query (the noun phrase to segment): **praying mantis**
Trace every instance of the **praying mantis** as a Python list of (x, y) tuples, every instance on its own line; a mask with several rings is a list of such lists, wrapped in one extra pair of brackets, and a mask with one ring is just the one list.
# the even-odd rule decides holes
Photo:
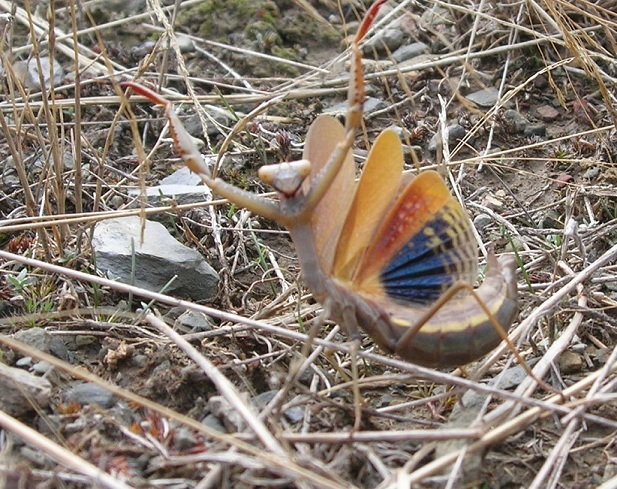
[(213, 191), (236, 205), (278, 223), (286, 228), (296, 248), (305, 281), (313, 295), (352, 338), (358, 338), (363, 330), (384, 350), (410, 362), (429, 367), (457, 367), (479, 358), (499, 345), (518, 313), (518, 300), (514, 257), (507, 255), (497, 258), (491, 248), (487, 257), (488, 269), (483, 283), (475, 289), (478, 250), (470, 219), (437, 172), (425, 170), (408, 183), (404, 181), (402, 143), (394, 131), (386, 130), (379, 135), (370, 152), (359, 181), (355, 182), (355, 165), (352, 152), (356, 133), (362, 122), (365, 91), (359, 46), (385, 0), (377, 0), (369, 9), (360, 26), (351, 47), (350, 83), (345, 127), (329, 115), (320, 115), (309, 128), (302, 160), (262, 166), (258, 176), (277, 191), (279, 199), (274, 201), (235, 187), (212, 174), (169, 102), (153, 91), (133, 82), (121, 83), (157, 104), (163, 105), (176, 150), (186, 164)]

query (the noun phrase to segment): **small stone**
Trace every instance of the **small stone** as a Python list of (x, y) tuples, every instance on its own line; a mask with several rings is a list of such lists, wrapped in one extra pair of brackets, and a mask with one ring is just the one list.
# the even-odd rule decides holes
[(278, 391), (276, 390), (270, 390), (261, 393), (254, 397), (252, 402), (260, 410), (266, 407), (272, 400), (276, 395)]
[(192, 39), (188, 35), (180, 34), (175, 37), (180, 51), (183, 54), (195, 51), (195, 45)]
[(525, 250), (525, 247), (523, 241), (519, 238), (515, 236), (513, 236), (508, 242), (505, 247), (505, 252), (521, 251)]
[[(433, 28), (444, 25), (451, 26), (454, 24), (453, 14), (447, 9), (436, 4), (433, 4), (433, 6), (422, 13), (420, 20), (420, 26), (426, 28)], [(440, 28), (438, 32), (443, 32)]]
[(183, 166), (183, 167), (171, 174), (161, 179), (162, 180), (158, 183), (162, 186), (173, 185), (194, 186), (198, 186), (202, 184), (201, 179), (198, 174), (192, 172), (187, 166)]
[(485, 89), (472, 93), (466, 96), (466, 99), (480, 107), (487, 108), (493, 107), (497, 104), (499, 93), (498, 89), (494, 87), (490, 87)]
[(30, 356), (26, 356), (19, 359), (15, 362), (16, 367), (21, 367), (19, 368), (27, 367), (31, 367), (33, 362), (31, 357)]
[[(388, 104), (382, 100), (372, 97), (367, 97), (365, 101), (364, 108), (364, 113), (369, 114), (374, 111), (381, 110), (388, 108)], [(348, 102), (342, 102), (337, 104), (336, 104), (324, 112), (334, 116), (346, 115), (348, 108)]]
[(131, 359), (131, 363), (136, 366), (139, 367), (144, 367), (147, 365), (148, 359), (148, 355), (138, 354), (134, 355)]
[(543, 105), (536, 108), (536, 113), (540, 119), (546, 122), (550, 122), (554, 121), (560, 117), (560, 113), (553, 107), (549, 105)]
[(529, 124), (529, 121), (521, 114), (517, 110), (509, 109), (504, 112), (504, 117), (509, 123), (513, 125), (517, 133), (523, 133), (525, 129)]
[(63, 360), (69, 360), (69, 353), (63, 341), (58, 337), (50, 334), (42, 328), (35, 327), (33, 328), (23, 329), (14, 334), (14, 338), (19, 341), (23, 342), (36, 349), (45, 353), (49, 353)]
[(223, 396), (211, 396), (208, 400), (208, 407), (212, 414), (216, 416), (221, 421), (228, 432), (241, 432), (245, 429), (246, 424), (243, 418), (235, 407), (230, 404)]
[[(208, 186), (182, 185), (176, 184), (174, 185), (159, 185), (152, 187), (148, 187), (145, 192), (148, 205), (153, 206), (161, 206), (167, 204), (172, 200), (179, 205), (192, 204), (205, 201), (210, 199), (212, 195)], [(139, 198), (143, 192), (138, 188), (129, 188), (127, 192), (128, 196), (133, 199), (130, 208), (136, 208), (140, 206)]]
[(98, 341), (98, 337), (94, 336), (95, 335), (79, 334), (81, 335), (76, 335), (75, 340), (75, 344), (77, 348), (81, 348), (89, 346), (94, 344)]
[(374, 54), (380, 55), (395, 52), (403, 43), (405, 36), (401, 29), (397, 27), (393, 27), (391, 28), (387, 28), (376, 35), (368, 42), (364, 45), (363, 52), (364, 56), (370, 56)]
[(384, 101), (373, 97), (368, 97), (365, 101), (364, 106), (364, 110), (365, 114), (370, 114), (373, 112), (381, 110), (388, 108), (388, 104)]
[(503, 390), (515, 388), (523, 381), (528, 377), (527, 373), (521, 365), (516, 365), (516, 366), (509, 368), (504, 372), (489, 383)]
[(486, 207), (492, 210), (498, 210), (502, 209), (504, 204), (503, 204), (502, 200), (501, 200), (494, 195), (490, 194), (488, 194), (483, 197), (483, 201), (482, 204)]
[(480, 213), (482, 214), (479, 214), (473, 219), (473, 223), (476, 228), (479, 232), (483, 232), (486, 227), (492, 223), (492, 217), (489, 215), (484, 213)]
[(581, 371), (585, 364), (583, 356), (570, 350), (567, 350), (562, 353), (558, 359), (558, 363), (560, 370), (562, 374), (568, 374), (575, 373)]
[(52, 365), (47, 362), (43, 361), (38, 362), (32, 366), (32, 371), (39, 374), (43, 375), (47, 374), (53, 369)]
[(181, 451), (187, 450), (195, 446), (198, 442), (194, 432), (190, 429), (184, 426), (179, 426), (174, 429), (173, 434), (173, 445), (176, 450)]
[[(96, 225), (92, 239), (98, 269), (127, 283), (132, 283), (136, 286), (157, 292), (165, 288), (167, 293), (173, 293), (182, 297), (189, 297), (195, 300), (203, 300), (213, 297), (218, 291), (218, 275), (197, 251), (178, 242), (162, 224), (146, 220), (142, 243), (142, 221), (137, 215), (101, 221)], [(205, 187), (191, 187), (204, 189)]]
[(115, 403), (114, 395), (104, 388), (96, 384), (87, 382), (77, 384), (71, 387), (64, 395), (64, 402), (75, 402), (83, 405), (96, 404), (106, 409), (111, 408)]
[(180, 328), (190, 332), (211, 331), (213, 327), (212, 319), (205, 314), (197, 311), (187, 310), (175, 321), (174, 325), (176, 328)]
[(527, 137), (532, 137), (536, 136), (543, 137), (546, 135), (546, 126), (543, 124), (530, 124), (525, 127), (523, 131), (523, 135)]
[(16, 417), (20, 417), (32, 411), (37, 407), (43, 410), (48, 406), (51, 393), (51, 384), (47, 379), (36, 376), (19, 368), (10, 367), (2, 363), (0, 363), (0, 400), (0, 410), (4, 411), (10, 415)]
[[(455, 144), (462, 140), (466, 135), (467, 132), (464, 127), (459, 124), (453, 124), (447, 127), (448, 139), (448, 144), (451, 145)], [(430, 141), (428, 148), (430, 152), (434, 153), (437, 151), (437, 147), (440, 136), (440, 132), (434, 134)]]
[(598, 177), (600, 173), (600, 168), (598, 167), (591, 167), (587, 169), (583, 175), (583, 178), (588, 180), (592, 180)]
[(298, 406), (296, 406), (285, 410), (283, 413), (287, 420), (291, 423), (296, 423), (302, 421), (306, 412), (306, 408)]
[(430, 50), (428, 45), (422, 42), (417, 42), (406, 45), (404, 45), (397, 49), (392, 55), (392, 60), (398, 63), (404, 62), (425, 54), (429, 54)]
[(228, 432), (225, 427), (220, 421), (217, 416), (213, 414), (209, 414), (202, 420), (202, 424), (212, 429), (222, 433), (226, 433)]
[[(216, 126), (219, 125), (225, 127), (231, 127), (235, 122), (234, 116), (224, 109), (211, 106), (207, 109), (208, 115), (215, 123), (207, 123), (206, 132), (209, 137), (215, 137), (221, 135), (221, 130)], [(198, 146), (198, 148), (204, 146), (203, 136), (204, 132), (202, 124), (198, 114), (195, 114), (183, 120), (186, 129), (193, 138), (193, 140)]]
[[(50, 79), (50, 57), (44, 56), (40, 58), (42, 77), (39, 76), (37, 60), (33, 59), (25, 61), (18, 61), (13, 64), (13, 69), (17, 78), (27, 90), (41, 90), (41, 77), (43, 80), (45, 91), (51, 86)], [(64, 77), (64, 69), (54, 57), (53, 64), (53, 81), (54, 85), (59, 85)]]
[(108, 203), (111, 208), (117, 210), (121, 208), (125, 204), (125, 200), (123, 196), (119, 195), (116, 195), (112, 196)]

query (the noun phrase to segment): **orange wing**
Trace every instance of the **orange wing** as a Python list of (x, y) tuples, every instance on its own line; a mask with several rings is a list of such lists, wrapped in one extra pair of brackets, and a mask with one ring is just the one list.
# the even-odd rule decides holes
[(434, 303), (454, 282), (463, 281), (473, 283), (477, 277), (477, 247), (472, 231), (472, 225), (465, 211), (452, 196), (440, 175), (432, 171), (425, 171), (407, 185), (385, 218), (358, 266), (353, 282), (355, 289), (365, 293), (388, 297), (403, 302), (424, 305)]
[[(327, 274), (331, 273), (336, 245), (354, 193), (355, 183), (355, 168), (352, 152), (349, 151), (337, 175), (324, 196), (314, 210), (311, 220), (316, 250), (323, 270)], [(337, 120), (330, 116), (321, 115), (312, 124), (307, 135), (303, 157), (311, 162), (311, 173), (302, 186), (306, 192), (315, 177), (326, 165), (337, 144), (345, 140), (345, 129)]]
[(377, 229), (388, 209), (394, 200), (400, 184), (403, 167), (403, 155), (400, 139), (394, 131), (386, 130), (380, 134), (370, 152), (359, 182), (356, 189), (354, 198), (348, 212), (337, 244), (333, 271), (333, 275), (346, 281), (351, 278), (362, 255), (373, 239)]

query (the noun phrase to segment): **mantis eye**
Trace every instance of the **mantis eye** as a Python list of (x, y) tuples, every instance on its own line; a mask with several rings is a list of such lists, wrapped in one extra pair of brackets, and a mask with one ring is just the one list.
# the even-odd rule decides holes
[(265, 183), (273, 187), (275, 190), (288, 197), (295, 195), (303, 182), (309, 174), (311, 166), (310, 161), (306, 160), (299, 160), (291, 162), (275, 164), (262, 166), (258, 172), (260, 179)]

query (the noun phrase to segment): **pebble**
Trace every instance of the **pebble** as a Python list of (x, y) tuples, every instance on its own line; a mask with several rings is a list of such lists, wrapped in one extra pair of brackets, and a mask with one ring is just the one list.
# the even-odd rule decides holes
[(63, 341), (58, 337), (50, 334), (42, 328), (35, 327), (33, 328), (23, 329), (14, 334), (14, 338), (36, 349), (45, 353), (49, 353), (63, 360), (69, 360), (69, 353)]
[(562, 374), (568, 374), (575, 373), (581, 371), (585, 363), (583, 356), (570, 350), (567, 350), (562, 353), (558, 359), (558, 363), (560, 370)]
[(203, 313), (190, 310), (188, 310), (178, 317), (174, 324), (175, 328), (180, 328), (186, 331), (194, 332), (207, 331), (211, 331), (213, 328), (213, 323), (210, 317)]
[(513, 125), (517, 133), (523, 133), (526, 128), (529, 124), (529, 120), (517, 111), (513, 109), (509, 109), (504, 112), (504, 118)]
[(183, 166), (183, 167), (169, 175), (161, 179), (159, 183), (162, 186), (170, 185), (174, 185), (197, 186), (202, 184), (201, 179), (198, 174), (192, 172), (187, 166)]
[(82, 405), (92, 404), (96, 404), (106, 409), (111, 408), (115, 403), (114, 395), (104, 388), (96, 384), (87, 382), (73, 385), (64, 395), (64, 402), (76, 402)]
[[(447, 127), (448, 135), (448, 142), (450, 146), (457, 143), (464, 138), (467, 132), (465, 128), (459, 124), (454, 124)], [(437, 145), (439, 140), (440, 134), (439, 132), (436, 132), (430, 140), (428, 148), (430, 152), (435, 153), (437, 150)]]
[(180, 51), (183, 54), (195, 51), (195, 45), (192, 39), (186, 35), (180, 34), (176, 36), (176, 40)]
[(536, 136), (543, 137), (546, 135), (546, 125), (539, 123), (541, 124), (529, 124), (524, 128), (523, 135), (527, 137), (532, 137)]
[[(291, 423), (296, 423), (300, 421), (304, 418), (305, 412), (305, 408), (301, 406), (294, 406), (284, 411), (283, 414), (287, 420)], [(278, 391), (276, 390), (269, 390), (271, 391), (266, 391), (258, 395), (253, 399), (253, 403), (260, 409), (262, 409), (266, 407), (270, 401), (274, 398)]]
[(595, 166), (587, 169), (583, 175), (583, 178), (588, 180), (592, 180), (599, 176), (600, 172), (600, 168)]
[(490, 87), (485, 89), (474, 92), (466, 96), (466, 99), (480, 107), (487, 108), (493, 107), (497, 104), (499, 93), (497, 88), (493, 87)]
[(197, 445), (198, 441), (194, 432), (194, 431), (184, 426), (178, 426), (174, 429), (173, 436), (173, 445), (176, 450), (182, 451), (187, 450)]
[(539, 118), (545, 122), (550, 122), (554, 121), (560, 117), (560, 113), (553, 107), (549, 105), (543, 105), (536, 108), (536, 112)]
[[(31, 59), (26, 61), (18, 61), (13, 64), (13, 69), (17, 78), (26, 89), (35, 90), (40, 90), (41, 86), (40, 82), (41, 78), (38, 71), (38, 65), (35, 59)], [(50, 57), (42, 56), (40, 60), (43, 81), (45, 91), (51, 86), (50, 79)], [(64, 77), (64, 69), (54, 57), (53, 64), (53, 81), (54, 85), (59, 85)]]
[(436, 4), (433, 4), (432, 8), (425, 10), (421, 16), (420, 21), (420, 26), (427, 28), (440, 26), (442, 25), (451, 26), (455, 23), (453, 18), (453, 14), (447, 9)]
[(404, 45), (397, 49), (392, 55), (392, 60), (398, 63), (404, 62), (417, 57), (421, 55), (427, 54), (431, 51), (428, 45), (422, 42), (416, 42), (406, 45)]
[(20, 417), (28, 413), (33, 410), (35, 405), (43, 411), (49, 403), (51, 392), (51, 384), (47, 379), (39, 377), (19, 368), (10, 367), (0, 362), (0, 408), (0, 409), (12, 416)]
[(228, 432), (225, 427), (220, 421), (217, 416), (213, 414), (209, 414), (202, 420), (202, 424), (212, 429), (222, 433), (226, 433)]
[(47, 362), (43, 361), (38, 362), (32, 366), (32, 371), (39, 374), (43, 375), (47, 374), (53, 369), (52, 365)]
[(241, 432), (246, 428), (246, 423), (235, 407), (230, 404), (223, 396), (211, 396), (208, 400), (208, 407), (211, 413), (217, 417), (223, 424), (228, 432)]
[(405, 36), (401, 29), (396, 27), (388, 28), (382, 31), (365, 44), (363, 48), (363, 54), (366, 56), (370, 56), (374, 54), (381, 55), (394, 52), (404, 43)]
[(489, 215), (484, 213), (480, 213), (482, 214), (479, 214), (473, 219), (473, 223), (476, 228), (479, 232), (483, 232), (486, 227), (492, 223), (492, 217)]

